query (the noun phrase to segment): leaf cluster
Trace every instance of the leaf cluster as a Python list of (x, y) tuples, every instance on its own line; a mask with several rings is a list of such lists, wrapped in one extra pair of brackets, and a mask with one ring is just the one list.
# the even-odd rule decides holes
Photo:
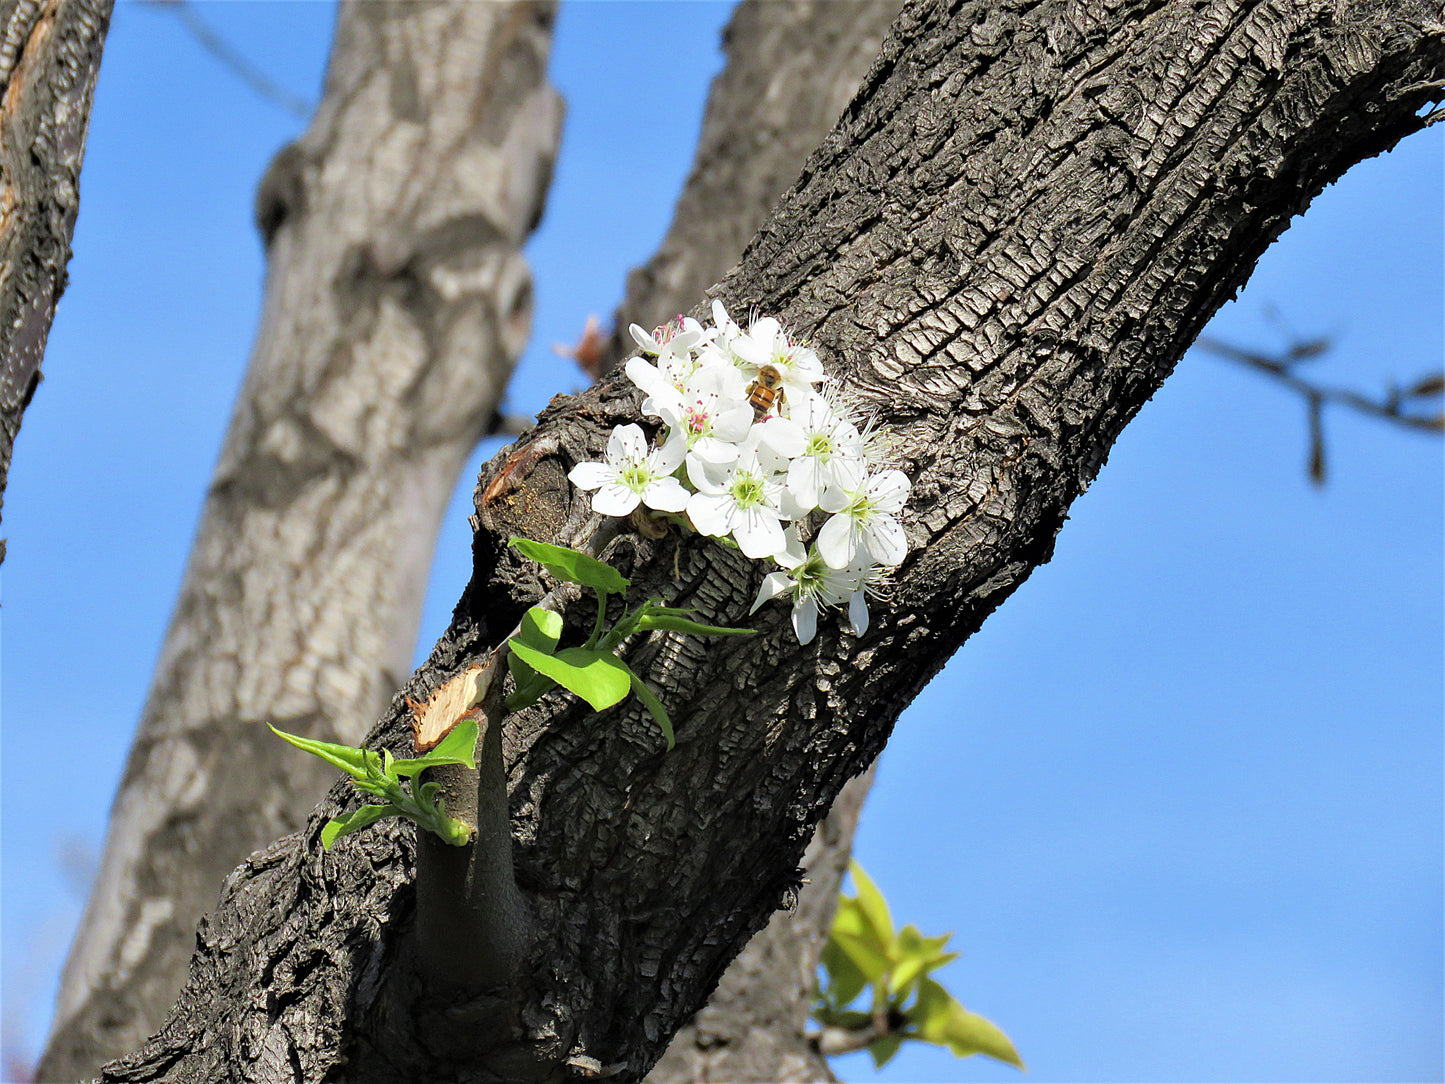
[[(867, 1048), (877, 1068), (889, 1061), (907, 1039), (943, 1046), (959, 1057), (983, 1054), (1023, 1069), (1023, 1064), (1011, 1041), (994, 1023), (965, 1009), (931, 974), (959, 956), (944, 949), (951, 935), (925, 938), (913, 924), (895, 932), (886, 900), (856, 861), (849, 866), (857, 896), (842, 895), (822, 958), (822, 971), (811, 1016), (822, 1026), (859, 1039), (850, 1049)], [(856, 1003), (867, 993), (866, 1007)]]
[(469, 842), (476, 829), (446, 815), (438, 782), (412, 783), (410, 791), (402, 783), (403, 778), (411, 780), (427, 768), (454, 764), (476, 769), (475, 752), (479, 729), (476, 719), (463, 720), (429, 752), (417, 758), (397, 759), (387, 750), (374, 751), (301, 737), (269, 727), (273, 732), (292, 745), (319, 758), (349, 774), (356, 788), (383, 801), (379, 803), (363, 805), (344, 817), (331, 819), (322, 830), (321, 842), (327, 850), (336, 839), (363, 829), (386, 816), (405, 816), (450, 844), (460, 846)]
[(597, 612), (591, 635), (583, 645), (557, 650), (564, 624), (561, 615), (538, 605), (529, 609), (509, 643), (509, 667), (515, 687), (504, 703), (509, 712), (528, 706), (554, 686), (561, 686), (582, 698), (596, 711), (611, 707), (633, 692), (657, 722), (670, 750), (676, 743), (669, 715), (653, 690), (616, 653), (622, 642), (637, 632), (660, 630), (697, 635), (752, 635), (755, 630), (709, 626), (690, 620), (691, 609), (667, 607), (661, 599), (650, 599), (627, 611), (609, 629), (606, 614), (610, 596), (625, 596), (631, 582), (611, 566), (577, 550), (513, 537), (509, 543), (525, 556), (539, 563), (556, 579), (589, 588), (597, 595)]

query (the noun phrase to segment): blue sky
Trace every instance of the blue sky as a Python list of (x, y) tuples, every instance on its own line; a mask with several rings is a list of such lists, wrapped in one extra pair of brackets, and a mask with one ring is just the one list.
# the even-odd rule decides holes
[[(902, 920), (954, 936), (964, 956), (941, 976), (960, 999), (1010, 1032), (1036, 1081), (1437, 1080), (1442, 1078), (1442, 463), (1440, 441), (1333, 411), (1326, 418), (1332, 476), (1322, 491), (1305, 480), (1305, 414), (1299, 401), (1232, 365), (1193, 352), (1122, 437), (1091, 491), (1077, 502), (1051, 562), (1027, 581), (900, 718), (859, 833), (858, 853)], [(59, 311), (40, 388), (19, 439), (5, 508), (0, 819), (0, 963), (9, 1054), (28, 1058), (44, 1036), (57, 971), (81, 908), (74, 870), (98, 845), (256, 324), (263, 267), (250, 206), (268, 157), (301, 126), (223, 71), (163, 10), (122, 1), (106, 49), (83, 180), (71, 284)], [(562, 12), (552, 68), (570, 111), (547, 216), (530, 250), (537, 278), (537, 324), (508, 406), (528, 413), (583, 382), (548, 346), (575, 338), (588, 312), (611, 313), (627, 270), (652, 253), (686, 173), (729, 4), (577, 3)], [(1336, 334), (1338, 349), (1314, 366), (1320, 378), (1372, 390), (1441, 367), (1442, 327), (1442, 138), (1438, 127), (1351, 171), (1285, 233), (1211, 332), (1264, 349), (1284, 345), (1272, 307), (1301, 335)], [(295, 93), (317, 94), (334, 12), (329, 4), (235, 2), (201, 8), (234, 45)], [(462, 480), (441, 541), (418, 652), (440, 632), (466, 577), (470, 480), (485, 447)], [(899, 1081), (1012, 1080), (1015, 1071), (910, 1045), (878, 1078)], [(875, 1079), (864, 1056), (835, 1065), (845, 1079)]]

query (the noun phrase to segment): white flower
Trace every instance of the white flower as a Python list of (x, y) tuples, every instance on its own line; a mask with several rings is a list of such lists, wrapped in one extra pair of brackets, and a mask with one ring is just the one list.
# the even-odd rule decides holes
[(791, 344), (778, 321), (770, 316), (752, 321), (747, 332), (739, 335), (730, 342), (730, 349), (751, 376), (766, 364), (776, 368), (782, 379), (782, 388), (788, 401), (805, 400), (815, 385), (823, 380), (825, 375), (821, 361), (811, 348)]
[[(754, 612), (770, 599), (787, 593), (792, 599), (792, 622), (799, 644), (807, 644), (815, 637), (819, 609), (838, 605), (855, 590), (852, 574), (829, 568), (814, 548), (805, 555), (794, 528), (786, 530), (786, 547), (773, 557), (786, 571), (771, 572), (765, 577), (750, 612)], [(866, 629), (866, 606), (863, 611), (863, 625)]]
[(803, 448), (791, 458), (787, 468), (787, 487), (799, 506), (810, 511), (819, 506), (830, 491), (856, 489), (862, 480), (866, 467), (864, 442), (856, 426), (845, 418), (838, 416), (824, 396), (813, 392), (802, 405), (793, 407), (792, 418), (804, 435)]
[(711, 337), (695, 319), (680, 316), (650, 333), (635, 323), (629, 325), (629, 331), (633, 339), (644, 352), (660, 357), (669, 354), (679, 355), (689, 353)]
[(682, 391), (675, 396), (664, 394), (652, 397), (656, 411), (685, 441), (689, 463), (696, 459), (710, 465), (726, 465), (738, 459), (738, 443), (746, 437), (753, 421), (752, 409), (741, 396), (740, 376), (731, 367), (703, 366), (690, 377)]
[(817, 537), (818, 550), (831, 567), (841, 569), (871, 561), (886, 566), (898, 565), (906, 554), (907, 542), (902, 527), (894, 517), (904, 506), (912, 485), (900, 470), (888, 470), (865, 479), (861, 486), (824, 493), (824, 510), (837, 513), (824, 524)]
[(715, 481), (707, 470), (693, 470), (690, 461), (688, 476), (699, 491), (691, 496), (686, 504), (688, 517), (699, 532), (714, 537), (732, 536), (745, 556), (756, 559), (771, 556), (784, 548), (785, 542), (779, 505), (782, 487), (775, 474), (763, 470), (754, 453), (743, 453), (720, 480)]
[(588, 462), (576, 465), (568, 475), (570, 481), (584, 491), (597, 490), (592, 499), (592, 509), (601, 515), (628, 516), (641, 504), (663, 512), (682, 512), (688, 504), (689, 493), (672, 474), (682, 462), (685, 449), (681, 437), (667, 440), (661, 448), (650, 452), (640, 426), (631, 424), (616, 427), (609, 438), (605, 463)]

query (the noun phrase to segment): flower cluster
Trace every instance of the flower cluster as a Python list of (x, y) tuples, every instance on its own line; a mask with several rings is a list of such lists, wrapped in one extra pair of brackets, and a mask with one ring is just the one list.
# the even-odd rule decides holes
[(609, 516), (629, 516), (641, 509), (685, 520), (700, 533), (732, 541), (746, 557), (772, 560), (779, 568), (766, 576), (753, 608), (774, 597), (791, 598), (794, 629), (801, 644), (814, 638), (819, 609), (845, 605), (852, 629), (860, 635), (867, 627), (866, 595), (875, 592), (882, 577), (903, 559), (908, 545), (898, 518), (911, 487), (902, 471), (878, 468), (878, 444), (869, 428), (850, 420), (815, 351), (793, 341), (773, 317), (755, 318), (744, 331), (715, 300), (713, 328), (683, 316), (650, 334), (634, 324), (630, 330), (642, 353), (626, 362), (625, 373), (645, 395), (641, 411), (666, 423), (663, 444), (654, 450), (638, 425), (617, 426), (609, 439), (605, 462), (577, 464), (568, 476), (574, 485), (592, 492), (593, 511)]

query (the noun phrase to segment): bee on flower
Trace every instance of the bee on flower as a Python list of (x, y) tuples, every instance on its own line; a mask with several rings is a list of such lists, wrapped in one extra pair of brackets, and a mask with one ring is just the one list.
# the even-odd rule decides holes
[(854, 633), (861, 636), (868, 628), (867, 598), (907, 554), (907, 539), (899, 519), (912, 487), (902, 471), (875, 469), (884, 446), (871, 419), (859, 419), (836, 385), (829, 384), (817, 351), (793, 338), (775, 317), (754, 316), (744, 329), (714, 300), (712, 328), (682, 316), (649, 333), (635, 324), (629, 329), (641, 352), (626, 363), (625, 374), (644, 395), (641, 412), (662, 422), (661, 446), (652, 451), (639, 425), (618, 426), (610, 437), (604, 463), (579, 463), (568, 476), (581, 489), (593, 492), (592, 509), (602, 515), (627, 516), (645, 509), (682, 515), (697, 532), (733, 543), (746, 557), (771, 562), (753, 609), (776, 597), (791, 599), (793, 628), (801, 644), (815, 639), (819, 612), (840, 607)]

